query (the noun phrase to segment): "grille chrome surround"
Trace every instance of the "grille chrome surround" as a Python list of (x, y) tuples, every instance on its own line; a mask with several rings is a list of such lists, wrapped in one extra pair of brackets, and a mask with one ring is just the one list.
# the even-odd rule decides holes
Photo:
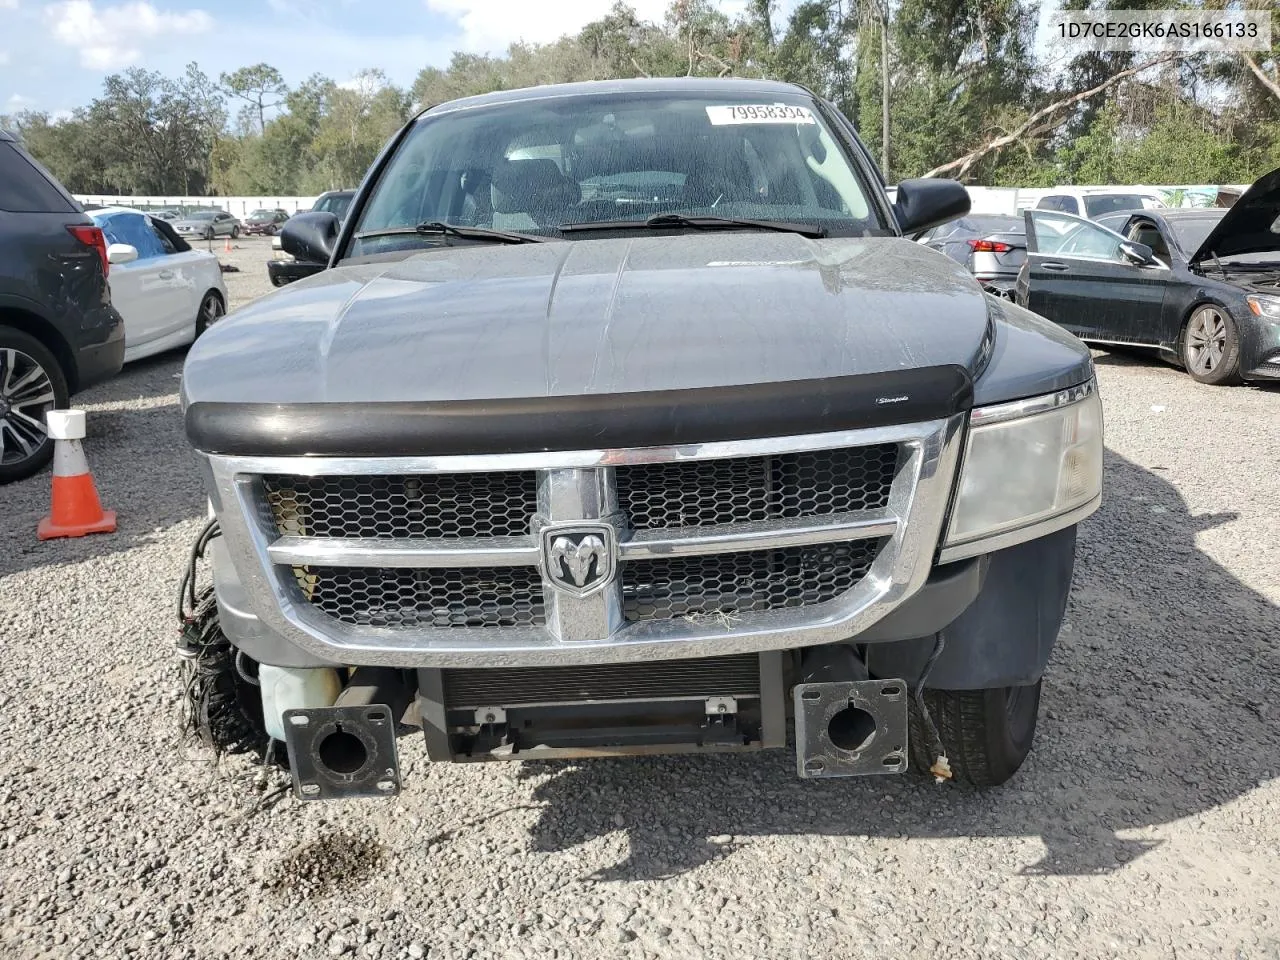
[[(923, 423), (793, 437), (615, 450), (396, 458), (206, 456), (206, 462), (225, 541), (254, 612), (264, 625), (308, 652), (332, 662), (410, 667), (508, 667), (720, 656), (838, 641), (853, 637), (897, 606), (924, 583), (934, 558), (956, 469), (964, 416)], [(327, 614), (303, 593), (310, 580), (295, 573), (297, 567), (373, 568), (385, 581), (392, 571), (406, 583), (435, 582), (439, 577), (492, 575), (501, 568), (541, 568), (536, 538), (538, 525), (591, 521), (619, 522), (619, 473), (640, 464), (690, 464), (815, 453), (810, 462), (860, 456), (873, 467), (884, 460), (847, 449), (894, 445), (898, 466), (887, 491), (857, 501), (867, 509), (709, 525), (699, 523), (635, 530), (621, 526), (617, 557), (621, 572), (612, 588), (579, 600), (553, 590), (543, 581), (542, 623), (531, 611), (512, 618), (495, 614), (498, 625), (470, 627), (462, 610), (453, 626), (422, 616), (398, 627), (354, 611), (347, 621)], [(474, 537), (474, 528), (412, 536), (303, 537), (301, 525), (281, 530), (265, 499), (265, 476), (381, 478), (441, 474), (509, 474), (532, 471), (537, 478), (537, 514), (528, 536)], [(640, 567), (713, 570), (740, 562), (728, 557), (712, 565), (710, 554), (779, 553), (790, 550), (867, 559), (826, 588), (808, 587), (803, 580), (781, 590), (787, 603), (750, 603), (736, 611), (669, 605), (645, 619), (629, 618), (624, 583)], [(496, 598), (471, 598), (479, 612), (503, 606)]]

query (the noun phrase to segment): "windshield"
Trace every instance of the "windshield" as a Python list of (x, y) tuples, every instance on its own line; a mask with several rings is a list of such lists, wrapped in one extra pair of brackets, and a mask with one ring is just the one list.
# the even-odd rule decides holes
[(1179, 247), (1189, 257), (1196, 252), (1226, 212), (1224, 208), (1210, 215), (1173, 219), (1169, 221)]
[(818, 224), (832, 235), (853, 236), (884, 229), (859, 175), (809, 98), (795, 93), (765, 104), (736, 97), (648, 92), (626, 96), (585, 95), (463, 109), (422, 118), (400, 146), (376, 185), (358, 225), (348, 255), (359, 256), (441, 242), (439, 235), (359, 237), (363, 234), (433, 222), (560, 237), (559, 225), (645, 219), (666, 213)]
[(187, 220), (212, 220), (218, 214), (214, 211), (198, 211), (187, 214)]
[(258, 209), (249, 214), (248, 219), (269, 219), (275, 216), (274, 211), (263, 209)]
[(1162, 205), (1154, 198), (1149, 196), (1136, 194), (1108, 194), (1095, 196), (1085, 196), (1084, 202), (1087, 215), (1092, 218), (1118, 211), (1149, 209)]

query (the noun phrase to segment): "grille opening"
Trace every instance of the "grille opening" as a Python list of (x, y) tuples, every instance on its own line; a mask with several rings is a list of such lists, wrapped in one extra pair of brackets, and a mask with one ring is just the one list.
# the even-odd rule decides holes
[(813, 605), (835, 599), (863, 580), (886, 540), (880, 539), (732, 553), (625, 562), (621, 568), (624, 614), (628, 621), (721, 618), (730, 626), (735, 615)]
[(446, 669), (443, 673), (444, 699), (449, 708), (474, 708), (495, 705), (637, 699), (667, 699), (721, 695), (741, 697), (760, 696), (760, 660), (755, 653), (708, 658), (560, 667)]
[(529, 536), (531, 519), (537, 508), (536, 473), (527, 472), (407, 475), (321, 476), (266, 475), (262, 478), (266, 503), (264, 521), (282, 535), (334, 538), (456, 538)]
[(634, 529), (661, 529), (824, 516), (886, 507), (898, 462), (898, 445), (888, 443), (859, 447), (745, 458), (618, 466), (616, 473), (619, 504)]
[(545, 623), (541, 577), (533, 567), (421, 568), (361, 568), (309, 566), (295, 568), (295, 577), (310, 604), (330, 617), (351, 625), (405, 628), (471, 628), (537, 626)]

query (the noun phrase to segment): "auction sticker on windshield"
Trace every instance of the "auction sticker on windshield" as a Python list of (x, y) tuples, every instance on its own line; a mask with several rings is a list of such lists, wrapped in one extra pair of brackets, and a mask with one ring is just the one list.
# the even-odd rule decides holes
[(768, 123), (815, 124), (816, 120), (808, 107), (779, 104), (760, 104), (756, 105), (727, 105), (705, 106), (711, 125), (755, 124)]

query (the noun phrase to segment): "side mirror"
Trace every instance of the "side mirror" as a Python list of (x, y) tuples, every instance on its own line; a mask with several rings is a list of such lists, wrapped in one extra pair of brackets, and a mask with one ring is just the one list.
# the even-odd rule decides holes
[(958, 181), (946, 179), (921, 178), (904, 180), (898, 183), (893, 208), (903, 234), (909, 235), (921, 232), (969, 213), (971, 204), (967, 190)]
[(137, 260), (139, 256), (137, 248), (130, 244), (116, 243), (111, 243), (107, 249), (107, 256), (109, 264), (122, 264), (131, 262)]
[(1132, 264), (1141, 266), (1150, 265), (1156, 263), (1153, 249), (1148, 245), (1124, 239), (1119, 246), (1120, 252), (1126, 261)]
[(295, 215), (282, 225), (279, 235), (282, 249), (299, 261), (327, 264), (332, 255), (340, 228), (339, 219), (331, 213), (318, 212)]

